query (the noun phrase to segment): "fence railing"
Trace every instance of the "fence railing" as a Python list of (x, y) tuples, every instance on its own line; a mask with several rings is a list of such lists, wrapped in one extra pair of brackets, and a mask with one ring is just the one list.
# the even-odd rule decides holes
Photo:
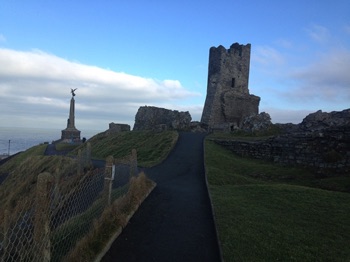
[(85, 171), (86, 166), (91, 165), (90, 156), (91, 149), (87, 148), (87, 152), (79, 152), (77, 160), (77, 174), (61, 179), (60, 174), (52, 174), (45, 172), (38, 175), (34, 197), (27, 197), (19, 201), (10, 209), (1, 210), (0, 214), (3, 218), (0, 227), (0, 262), (19, 261), (64, 261), (69, 252), (73, 249), (77, 242), (90, 232), (94, 226), (94, 221), (97, 221), (106, 208), (115, 200), (124, 196), (128, 192), (130, 178), (137, 175), (137, 153), (134, 149), (129, 157), (119, 160), (109, 156), (106, 160), (105, 168)]

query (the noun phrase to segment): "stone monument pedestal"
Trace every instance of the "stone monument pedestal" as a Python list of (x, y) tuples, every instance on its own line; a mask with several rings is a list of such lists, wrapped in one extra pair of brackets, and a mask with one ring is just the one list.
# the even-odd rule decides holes
[(80, 135), (81, 131), (76, 129), (77, 128), (67, 128), (61, 131), (62, 133), (61, 138), (63, 141), (64, 142), (80, 142)]

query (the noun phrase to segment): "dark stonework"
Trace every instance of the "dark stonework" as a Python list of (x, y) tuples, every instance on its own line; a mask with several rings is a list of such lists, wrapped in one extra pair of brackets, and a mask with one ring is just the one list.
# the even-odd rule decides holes
[(252, 115), (248, 117), (244, 118), (244, 119), (241, 126), (241, 130), (248, 132), (263, 131), (269, 130), (272, 125), (271, 118), (269, 114), (265, 112), (261, 112), (261, 113), (256, 115)]
[(243, 45), (236, 43), (226, 50), (223, 46), (210, 48), (209, 59), (207, 94), (202, 116), (201, 122), (208, 125), (211, 129), (220, 128), (225, 128), (234, 126), (239, 127), (245, 117), (258, 114), (259, 108), (260, 97), (249, 94), (248, 84), (249, 78), (250, 56), (251, 44)]
[(334, 176), (337, 174), (345, 174), (349, 175), (350, 169), (350, 125), (328, 128), (321, 131), (323, 132), (304, 132), (290, 133), (265, 139), (251, 141), (235, 140), (222, 140), (216, 139), (215, 142), (229, 149), (240, 156), (256, 158), (291, 166), (297, 165), (309, 168), (309, 169), (322, 176)]
[(303, 119), (302, 123), (299, 124), (299, 128), (302, 130), (314, 131), (337, 126), (350, 126), (350, 109), (345, 109), (347, 110), (339, 111), (334, 111), (329, 113), (325, 112), (322, 112), (322, 110), (318, 110), (317, 112), (313, 113), (310, 114)]
[[(281, 133), (278, 135), (253, 141), (237, 139), (224, 140), (215, 138), (215, 142), (229, 149), (238, 155), (271, 161), (285, 165), (300, 165), (308, 168), (321, 176), (349, 175), (350, 169), (350, 108), (342, 111), (335, 111), (328, 113), (320, 110), (305, 117), (300, 124), (274, 124), (279, 128)], [(267, 130), (271, 124), (270, 117), (267, 113), (261, 113), (258, 115), (246, 118), (243, 122), (242, 130)]]
[(151, 130), (155, 131), (172, 130), (188, 130), (190, 127), (191, 119), (191, 115), (187, 112), (180, 112), (176, 110), (172, 110), (161, 108), (149, 106), (144, 106), (139, 108), (137, 113), (135, 117), (135, 122), (133, 130)]

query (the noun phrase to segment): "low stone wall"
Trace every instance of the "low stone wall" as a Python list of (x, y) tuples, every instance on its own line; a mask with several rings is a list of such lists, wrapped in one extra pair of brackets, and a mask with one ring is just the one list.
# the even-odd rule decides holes
[(297, 133), (273, 137), (265, 140), (253, 141), (240, 141), (236, 140), (232, 141), (222, 140), (213, 140), (218, 144), (227, 148), (239, 155), (266, 160), (287, 165), (298, 165), (314, 169), (316, 173), (327, 175), (334, 174), (350, 174), (350, 126), (334, 128), (312, 133)]

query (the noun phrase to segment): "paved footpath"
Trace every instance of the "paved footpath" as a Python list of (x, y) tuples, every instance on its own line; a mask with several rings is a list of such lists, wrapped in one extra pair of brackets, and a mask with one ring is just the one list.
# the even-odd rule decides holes
[(171, 261), (209, 261), (213, 262), (220, 261), (219, 248), (208, 194), (205, 181), (203, 157), (203, 134), (189, 133), (181, 133), (177, 143), (167, 159), (161, 164), (155, 167), (144, 170), (147, 176), (156, 182), (157, 186), (141, 206), (122, 233), (116, 240), (102, 260), (106, 262), (113, 261), (139, 261), (143, 262), (154, 261), (164, 262)]

